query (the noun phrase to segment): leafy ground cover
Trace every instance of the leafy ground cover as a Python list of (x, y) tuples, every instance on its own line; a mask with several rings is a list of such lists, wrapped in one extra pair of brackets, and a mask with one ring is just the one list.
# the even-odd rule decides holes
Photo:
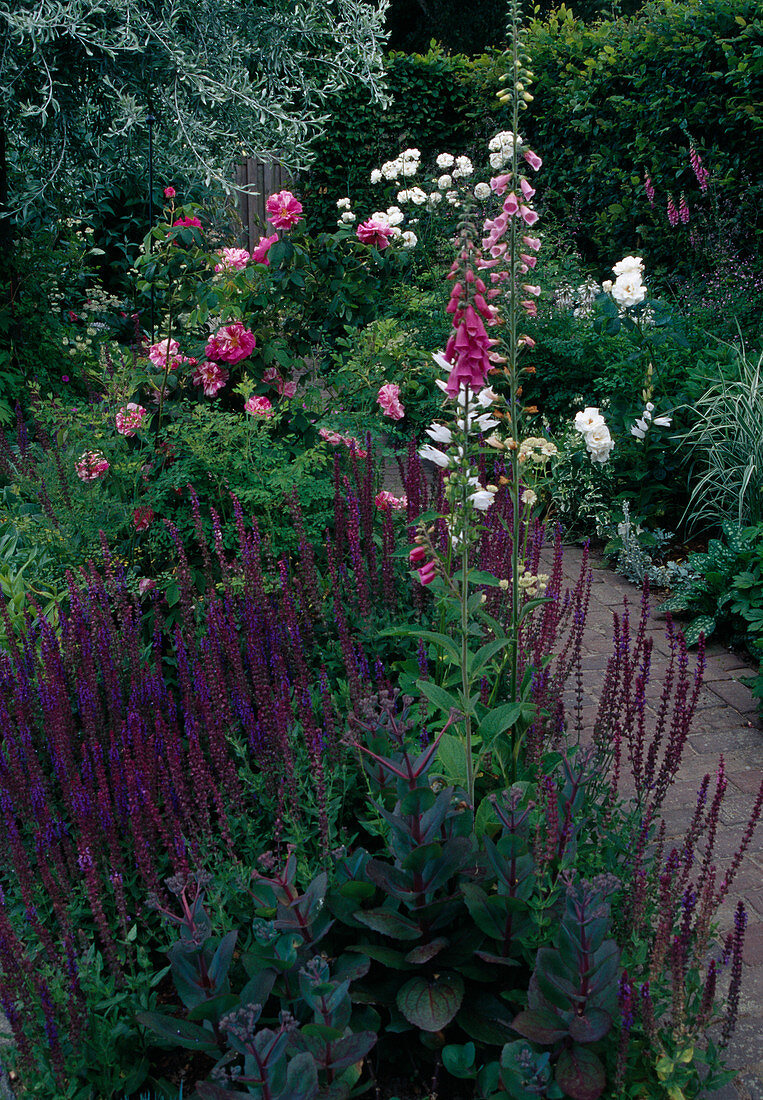
[[(729, 344), (728, 316), (708, 335), (712, 298), (697, 303), (698, 278), (679, 282), (638, 254), (611, 258), (608, 271), (587, 268), (565, 226), (555, 225), (534, 186), (543, 161), (520, 131), (533, 80), (515, 9), (499, 104), (505, 125), (479, 151), (439, 150), (429, 161), (412, 145), (372, 170), (367, 197), (335, 196), (336, 227), (318, 229), (307, 198), (284, 190), (267, 201), (273, 230), (251, 253), (221, 235), (211, 207), (163, 187), (163, 209), (137, 260), (132, 306), (93, 292), (60, 301), (48, 368), (26, 386), (0, 444), (2, 582), (0, 800), (7, 842), (0, 858), (0, 1003), (12, 1030), (18, 1094), (76, 1100), (143, 1095), (294, 1100), (358, 1096), (504, 1098), (690, 1097), (730, 1079), (723, 1058), (738, 1015), (746, 914), (740, 903), (730, 935), (718, 938), (715, 914), (730, 895), (763, 806), (762, 789), (725, 875), (715, 873), (726, 783), (723, 762), (699, 782), (696, 809), (681, 841), (668, 848), (662, 806), (678, 773), (702, 682), (705, 634), (727, 627), (760, 650), (760, 471), (748, 445), (758, 400), (755, 305), (739, 310), (740, 337)], [(692, 615), (685, 635), (668, 619), (669, 672), (653, 692), (644, 589), (640, 617), (616, 616), (599, 713), (583, 725), (581, 648), (591, 582), (586, 556), (575, 584), (563, 583), (563, 537), (598, 536), (639, 579), (672, 585), (671, 609)], [(704, 526), (708, 552), (670, 562), (670, 547)], [(699, 193), (714, 185), (701, 151), (690, 160)], [(680, 202), (674, 205), (677, 248), (690, 230)], [(751, 289), (760, 275), (752, 260), (740, 273)]]

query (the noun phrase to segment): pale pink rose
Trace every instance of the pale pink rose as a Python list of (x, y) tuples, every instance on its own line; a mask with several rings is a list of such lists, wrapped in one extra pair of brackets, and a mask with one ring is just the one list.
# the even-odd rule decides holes
[(247, 250), (239, 248), (225, 247), (218, 254), (219, 260), (214, 269), (216, 273), (220, 273), (243, 270), (249, 261), (250, 255)]
[(75, 465), (75, 469), (78, 477), (84, 481), (90, 481), (98, 479), (105, 475), (110, 465), (101, 451), (85, 451)]
[(344, 437), (340, 434), (332, 430), (324, 428), (320, 428), (318, 434), (320, 438), (333, 445), (338, 445), (344, 442)]
[(131, 437), (135, 436), (136, 432), (140, 427), (146, 412), (145, 408), (133, 402), (129, 402), (125, 407), (120, 408), (116, 414), (115, 420), (118, 433), (126, 437)]
[(271, 367), (265, 370), (262, 377), (264, 382), (275, 384), (280, 380), (280, 376), (275, 368)]
[(283, 190), (278, 193), (270, 196), (266, 203), (266, 209), (270, 221), (276, 229), (289, 229), (302, 220), (303, 206), (290, 191)]
[(193, 385), (203, 386), (203, 391), (206, 396), (213, 396), (226, 385), (229, 377), (228, 372), (215, 363), (205, 360), (197, 369), (192, 378)]
[(169, 369), (174, 370), (185, 361), (183, 356), (179, 355), (179, 346), (176, 340), (168, 339), (152, 345), (149, 349), (148, 357), (153, 364), (163, 370), (166, 368), (169, 360)]
[(375, 497), (375, 506), (381, 510), (386, 510), (401, 511), (407, 508), (407, 496), (404, 494), (401, 498), (395, 497), (390, 491), (382, 490)]
[(384, 415), (396, 420), (402, 419), (405, 414), (404, 408), (401, 404), (399, 398), (400, 390), (398, 384), (388, 383), (382, 386), (378, 392), (377, 401), (381, 408)]
[(251, 257), (252, 261), (260, 264), (269, 265), (268, 253), (271, 246), (278, 241), (278, 234), (276, 233), (269, 237), (261, 237), (259, 243), (252, 252)]
[(241, 322), (236, 322), (219, 329), (217, 333), (206, 343), (205, 354), (209, 359), (218, 360), (235, 364), (250, 356), (256, 345), (256, 338), (252, 332), (246, 329)]
[(253, 416), (265, 418), (272, 416), (274, 411), (271, 403), (266, 397), (259, 395), (253, 395), (245, 403), (245, 410)]
[(369, 218), (366, 222), (362, 223), (357, 227), (356, 234), (357, 238), (363, 243), (376, 246), (380, 251), (387, 247), (392, 231), (391, 226), (373, 218)]

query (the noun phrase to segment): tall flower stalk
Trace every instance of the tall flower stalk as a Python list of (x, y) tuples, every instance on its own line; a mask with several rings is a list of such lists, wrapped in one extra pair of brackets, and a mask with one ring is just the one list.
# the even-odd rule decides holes
[[(427, 432), (434, 441), (448, 446), (448, 453), (428, 444), (418, 453), (444, 469), (449, 543), (446, 553), (438, 552), (435, 529), (421, 525), (411, 558), (424, 585), (440, 577), (443, 593), (458, 606), (443, 618), (458, 627), (458, 645), (441, 633), (430, 633), (428, 637), (459, 670), (457, 695), (422, 682), (422, 689), (438, 707), (446, 708), (449, 701), (463, 714), (465, 787), (471, 804), (475, 803), (475, 721), (479, 718), (481, 745), (476, 764), (489, 746), (509, 782), (516, 781), (523, 724), (533, 710), (528, 698), (529, 678), (520, 678), (520, 636), (523, 619), (532, 611), (543, 582), (526, 574), (523, 565), (523, 496), (520, 475), (521, 353), (534, 342), (521, 331), (524, 316), (534, 316), (540, 288), (524, 281), (534, 266), (540, 241), (527, 235), (539, 216), (530, 204), (536, 191), (522, 172), (523, 161), (536, 171), (542, 160), (518, 136), (519, 116), (533, 99), (527, 89), (531, 80), (520, 36), (518, 3), (513, 0), (509, 8), (511, 87), (498, 95), (511, 105), (512, 130), (499, 133), (490, 143), (490, 161), (497, 174), (490, 182), (490, 190), (503, 201), (498, 215), (479, 224), (472, 196), (464, 197), (457, 252), (449, 277), (454, 283), (447, 308), (453, 319), (453, 330), (442, 355), (433, 357), (449, 376), (438, 384), (456, 404), (455, 425), (434, 424)], [(507, 480), (511, 497), (511, 579), (500, 584), (509, 591), (509, 615), (503, 626), (479, 609), (485, 596), (474, 588), (500, 583), (494, 578), (473, 568), (470, 557), (480, 513), (490, 509), (498, 486), (483, 483), (473, 470), (480, 454), (479, 434), (486, 435), (503, 420), (508, 430), (501, 445), (512, 456)], [(481, 714), (474, 686), (492, 675), (494, 680), (508, 673), (508, 703)], [(503, 376), (503, 398), (487, 384), (489, 375)], [(469, 651), (470, 640), (477, 632), (488, 638), (476, 653)], [(495, 690), (487, 692), (492, 703)]]

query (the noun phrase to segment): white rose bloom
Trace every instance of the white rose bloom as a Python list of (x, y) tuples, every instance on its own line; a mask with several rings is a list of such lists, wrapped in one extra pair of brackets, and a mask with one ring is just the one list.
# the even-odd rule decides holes
[(390, 235), (391, 239), (397, 239), (401, 237), (401, 231), (399, 226), (394, 225), (390, 225)]
[(463, 156), (459, 156), (456, 160), (455, 166), (452, 172), (453, 178), (465, 178), (471, 176), (474, 170), (471, 160), (467, 157)]
[(632, 271), (618, 276), (612, 288), (612, 298), (623, 308), (630, 308), (643, 301), (646, 295), (646, 288), (641, 282), (639, 271)]
[(389, 180), (396, 180), (401, 173), (402, 168), (402, 164), (399, 158), (397, 159), (383, 164), (381, 170), (383, 177)]
[(430, 205), (436, 205), (442, 201), (443, 197), (442, 193), (438, 191), (428, 194), (428, 200)]
[(604, 464), (608, 461), (610, 454), (614, 447), (614, 442), (606, 425), (602, 424), (586, 434), (586, 446), (592, 461)]
[(575, 415), (574, 426), (577, 431), (585, 434), (603, 426), (606, 426), (604, 418), (600, 413), (598, 408), (588, 407)]
[(433, 423), (430, 428), (426, 429), (426, 434), (436, 442), (448, 445), (452, 442), (452, 431), (445, 425), (437, 423)]
[(502, 152), (490, 153), (489, 161), (491, 168), (495, 170), (498, 170), (505, 166), (507, 159), (505, 155)]
[(474, 192), (474, 196), (479, 200), (485, 200), (489, 198), (491, 194), (491, 190), (489, 184), (481, 182), (476, 185)]
[[(501, 151), (506, 148), (512, 149), (515, 137), (512, 131), (501, 131), (490, 140), (488, 147), (491, 152)], [(520, 135), (516, 135), (516, 142), (518, 147), (524, 144)]]
[(613, 282), (610, 280), (606, 280), (602, 282), (602, 291), (607, 294), (611, 293), (613, 286)]
[(384, 225), (389, 225), (390, 221), (389, 217), (386, 211), (376, 211), (371, 215), (372, 220), (378, 221)]
[(345, 211), (341, 217), (341, 221), (345, 223), (353, 223), (356, 219), (356, 215), (351, 211)]
[(407, 203), (410, 199), (410, 194), (411, 194), (409, 190), (402, 190), (397, 193), (396, 199), (398, 203)]
[(443, 468), (447, 468), (450, 464), (450, 460), (448, 456), (441, 451), (427, 444), (421, 447), (418, 452), (419, 456), (424, 459), (430, 461)]
[(410, 177), (415, 175), (419, 166), (419, 161), (403, 160), (401, 168), (402, 177)]
[(337, 200), (336, 203), (337, 208), (341, 210), (345, 209), (349, 210), (350, 206), (350, 201), (349, 197), (345, 197)]
[(370, 176), (370, 182), (373, 184), (378, 184), (383, 179), (382, 173), (380, 169), (372, 169)]
[(446, 191), (445, 197), (448, 202), (452, 205), (459, 205), (459, 194), (457, 190)]
[(612, 268), (614, 274), (618, 277), (625, 274), (637, 273), (641, 274), (644, 270), (644, 265), (641, 257), (630, 256), (626, 256)]
[(404, 221), (405, 216), (402, 210), (396, 206), (389, 206), (386, 212), (388, 220), (388, 224), (395, 226), (399, 225)]
[(420, 187), (414, 187), (408, 191), (410, 200), (416, 205), (423, 205), (427, 199), (427, 195)]
[(487, 511), (493, 503), (495, 494), (489, 490), (485, 489), (481, 489), (471, 494), (469, 498), (476, 509), (482, 511)]
[(420, 149), (413, 147), (415, 148), (408, 148), (402, 152), (401, 157), (404, 160), (408, 159), (415, 160), (420, 160), (421, 156)]
[(453, 181), (452, 176), (444, 173), (437, 181), (437, 185), (440, 191), (446, 191), (452, 187)]
[(436, 161), (437, 166), (444, 169), (452, 167), (454, 163), (454, 157), (449, 153), (442, 153), (437, 156)]
[(409, 230), (402, 232), (402, 239), (403, 247), (410, 249), (416, 247), (418, 239), (415, 233)]

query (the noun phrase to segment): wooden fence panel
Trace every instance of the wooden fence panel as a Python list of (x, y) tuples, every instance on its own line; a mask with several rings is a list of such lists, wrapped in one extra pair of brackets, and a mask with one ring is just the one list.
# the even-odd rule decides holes
[(236, 183), (239, 188), (246, 188), (249, 193), (238, 193), (238, 209), (243, 228), (243, 234), (247, 247), (251, 251), (255, 248), (260, 236), (273, 234), (274, 230), (267, 217), (265, 205), (267, 199), (270, 195), (290, 186), (292, 181), (286, 169), (278, 161), (249, 158), (238, 163), (236, 170)]

